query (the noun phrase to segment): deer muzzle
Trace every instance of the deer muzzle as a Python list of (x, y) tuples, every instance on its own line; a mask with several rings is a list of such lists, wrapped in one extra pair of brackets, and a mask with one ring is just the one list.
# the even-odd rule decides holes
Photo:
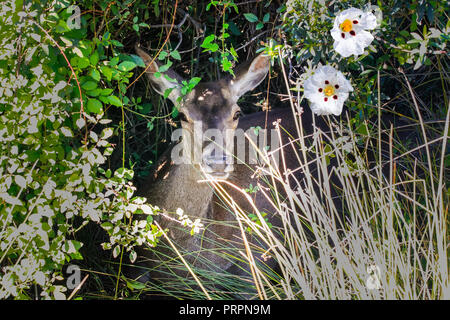
[(206, 173), (214, 177), (224, 179), (228, 178), (229, 174), (234, 171), (234, 167), (230, 157), (226, 155), (217, 156), (213, 155), (208, 155), (203, 157), (203, 162), (202, 166), (205, 172)]

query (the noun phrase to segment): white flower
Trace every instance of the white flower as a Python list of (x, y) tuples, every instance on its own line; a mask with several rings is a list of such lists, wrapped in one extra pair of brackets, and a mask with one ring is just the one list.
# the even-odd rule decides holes
[(370, 45), (374, 38), (371, 33), (365, 30), (374, 30), (377, 26), (377, 20), (375, 16), (372, 12), (363, 12), (362, 10), (354, 8), (350, 8), (343, 11), (336, 16), (331, 34), (335, 41), (333, 45), (335, 50), (344, 57), (348, 57), (352, 55), (358, 56), (364, 53), (364, 49)]
[(330, 66), (322, 66), (316, 70), (315, 74), (307, 79), (304, 84), (304, 91), (305, 97), (311, 102), (310, 106), (313, 112), (319, 115), (327, 115), (332, 114), (337, 115), (341, 114), (343, 105), (349, 94), (353, 89), (350, 83), (341, 72)]
[(182, 217), (184, 213), (183, 209), (179, 208), (177, 208), (176, 213), (179, 217)]
[(201, 229), (202, 230), (204, 225), (202, 224), (200, 219), (196, 219), (192, 225), (192, 229), (191, 233), (199, 233)]

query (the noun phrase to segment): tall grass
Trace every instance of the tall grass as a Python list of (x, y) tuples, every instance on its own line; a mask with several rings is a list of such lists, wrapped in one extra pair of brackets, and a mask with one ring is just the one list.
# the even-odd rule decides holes
[[(329, 134), (316, 129), (310, 140), (304, 137), (299, 123), (300, 139), (284, 141), (280, 149), (267, 153), (254, 148), (259, 153), (261, 164), (255, 169), (266, 176), (267, 184), (258, 189), (272, 204), (281, 220), (281, 228), (273, 227), (266, 221), (251, 197), (242, 189), (225, 181), (209, 180), (225, 206), (234, 213), (245, 250), (240, 250), (233, 246), (226, 247), (218, 242), (214, 248), (221, 256), (246, 264), (248, 277), (237, 277), (213, 267), (200, 269), (192, 266), (188, 272), (197, 274), (195, 281), (171, 273), (172, 281), (152, 288), (173, 297), (201, 299), (206, 297), (214, 299), (241, 298), (280, 299), (450, 299), (448, 263), (448, 193), (444, 158), (447, 148), (450, 114), (448, 110), (441, 137), (429, 139), (421, 116), (417, 125), (423, 143), (412, 150), (402, 150), (402, 141), (396, 140), (396, 128), (386, 128), (383, 133), (381, 123), (370, 124), (378, 128), (377, 139), (363, 139), (351, 130), (348, 119), (337, 123), (329, 119), (332, 130)], [(285, 172), (284, 153), (297, 151), (298, 169), (304, 173), (304, 179), (296, 182), (293, 170)], [(238, 191), (251, 205), (258, 219), (251, 218), (226, 191), (226, 185)], [(262, 258), (269, 257), (277, 262), (279, 268), (273, 269), (265, 265)], [(170, 268), (184, 268), (187, 262), (172, 258)], [(279, 167), (274, 161), (275, 152), (282, 154)], [(384, 116), (379, 106), (379, 121)], [(192, 253), (178, 251), (179, 256)], [(255, 245), (255, 238), (259, 239), (259, 245)], [(290, 148), (293, 143), (298, 148)], [(330, 158), (334, 165), (329, 165)]]
[[(396, 175), (396, 167), (390, 154), (389, 177), (383, 176), (380, 170), (369, 171), (365, 160), (356, 146), (356, 136), (349, 130), (341, 127), (336, 129), (334, 138), (327, 139), (319, 133), (315, 143), (317, 172), (311, 172), (311, 165), (298, 156), (300, 167), (306, 178), (297, 188), (293, 188), (277, 168), (270, 165), (266, 172), (282, 185), (286, 198), (273, 203), (283, 220), (282, 239), (266, 226), (263, 218), (261, 227), (236, 210), (237, 216), (265, 241), (271, 255), (279, 264), (283, 276), (277, 285), (272, 284), (263, 272), (258, 272), (258, 266), (253, 266), (259, 275), (253, 278), (258, 287), (264, 290), (263, 297), (303, 298), (310, 299), (449, 299), (448, 275), (447, 214), (444, 210), (442, 164), (435, 173), (439, 177), (438, 192), (432, 197), (431, 179), (418, 177), (415, 165), (412, 174)], [(339, 196), (344, 203), (345, 213), (343, 217), (332, 194), (331, 174), (339, 180), (342, 188)], [(326, 156), (335, 155), (338, 166), (331, 173), (327, 165)], [(348, 136), (347, 146), (338, 145), (336, 137)], [(350, 164), (343, 150), (351, 151), (355, 160)], [(333, 149), (325, 153), (323, 146), (326, 141)], [(380, 284), (370, 285), (369, 281), (375, 277)], [(435, 171), (435, 166), (430, 163), (430, 170)], [(266, 198), (272, 199), (271, 195), (266, 192)], [(445, 135), (442, 146), (445, 151)], [(310, 230), (313, 237), (304, 230)]]

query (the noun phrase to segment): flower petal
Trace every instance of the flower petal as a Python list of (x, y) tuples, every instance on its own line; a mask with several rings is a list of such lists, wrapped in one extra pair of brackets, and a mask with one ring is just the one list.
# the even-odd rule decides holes
[(367, 30), (372, 30), (376, 28), (377, 26), (377, 19), (375, 15), (371, 12), (365, 12), (361, 15), (361, 19), (360, 23), (363, 28)]
[(358, 33), (357, 33), (355, 37), (355, 41), (361, 44), (364, 48), (370, 45), (371, 43), (374, 39), (373, 35), (370, 32), (363, 30)]
[(339, 23), (339, 24), (346, 20), (347, 19), (351, 20), (358, 19), (364, 13), (361, 9), (353, 8), (354, 7), (347, 9), (339, 13), (336, 18)]
[(320, 115), (324, 115), (329, 114), (326, 109), (327, 108), (324, 108), (322, 103), (311, 103), (310, 106), (311, 109), (315, 114)]
[(310, 76), (304, 83), (304, 92), (306, 97), (308, 98), (314, 94), (315, 94), (319, 87), (314, 83), (314, 76)]
[(338, 26), (334, 26), (331, 30), (331, 32), (330, 30), (331, 35), (335, 41), (338, 41), (342, 39), (342, 32)]
[(342, 99), (338, 99), (338, 100), (334, 102), (334, 105), (332, 109), (330, 109), (331, 113), (332, 113), (337, 116), (341, 114), (342, 112), (343, 106), (345, 99), (341, 100)]
[(343, 102), (340, 102), (333, 99), (334, 100), (328, 100), (327, 102), (323, 102), (319, 103), (315, 102), (311, 103), (310, 107), (312, 111), (318, 115), (329, 115), (333, 114), (336, 115), (340, 115), (342, 111), (343, 106)]
[[(338, 82), (340, 92), (344, 93), (347, 92), (351, 92), (353, 91), (353, 87), (351, 85), (350, 81), (344, 77), (344, 75), (340, 72), (338, 72), (337, 77), (337, 84)], [(345, 100), (347, 98), (346, 96)]]
[(356, 54), (357, 50), (354, 39), (347, 39), (349, 40), (345, 40), (335, 41), (333, 45), (334, 48), (338, 53), (344, 57), (348, 57), (354, 54)]

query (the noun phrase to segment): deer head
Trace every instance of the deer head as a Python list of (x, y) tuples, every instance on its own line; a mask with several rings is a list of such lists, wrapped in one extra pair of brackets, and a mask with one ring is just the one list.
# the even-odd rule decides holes
[(199, 83), (193, 90), (185, 95), (181, 94), (183, 78), (171, 69), (158, 76), (159, 68), (156, 62), (152, 62), (152, 58), (137, 45), (136, 52), (143, 60), (147, 66), (146, 73), (153, 87), (159, 94), (163, 95), (167, 89), (171, 89), (168, 98), (178, 107), (183, 133), (183, 150), (184, 158), (194, 165), (198, 165), (206, 173), (216, 177), (226, 179), (234, 169), (231, 152), (234, 140), (234, 134), (237, 127), (241, 111), (237, 103), (240, 96), (253, 89), (263, 81), (268, 72), (270, 64), (269, 58), (261, 54), (255, 58), (252, 62), (241, 65), (235, 70), (235, 77), (214, 82)]

